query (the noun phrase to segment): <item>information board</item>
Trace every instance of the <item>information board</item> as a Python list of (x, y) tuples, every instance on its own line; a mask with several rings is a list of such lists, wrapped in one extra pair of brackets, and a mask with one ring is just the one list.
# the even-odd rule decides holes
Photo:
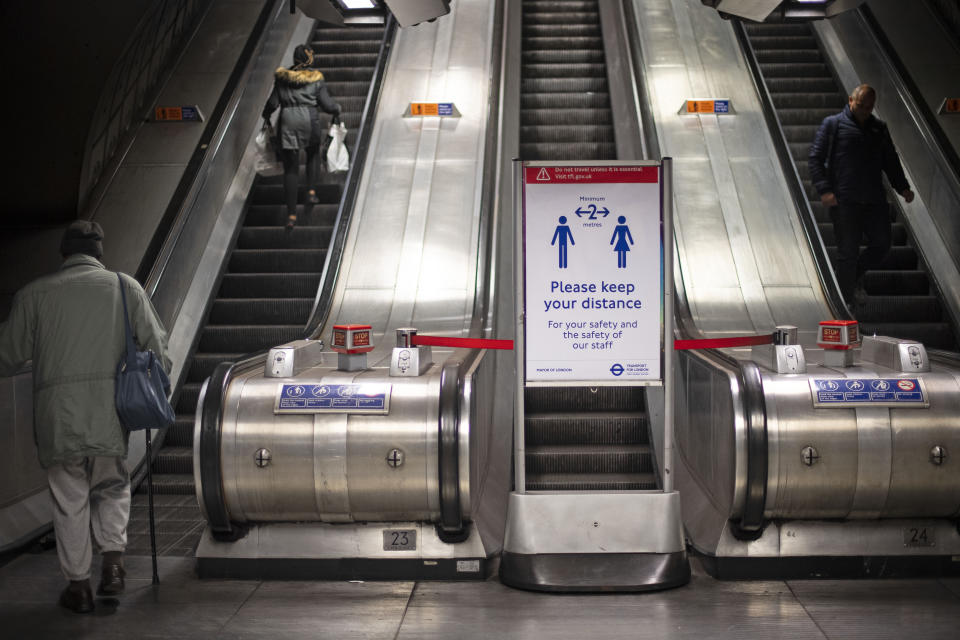
[(522, 203), (525, 381), (538, 382), (648, 384), (662, 381), (662, 299), (663, 289), (660, 167), (656, 164), (614, 164), (602, 165), (523, 166)]
[(307, 382), (296, 384), (282, 384), (277, 390), (274, 413), (346, 413), (387, 414), (389, 410), (389, 402), (392, 386), (382, 384), (325, 384), (321, 382)]
[(822, 408), (828, 407), (847, 408), (860, 406), (895, 407), (899, 408), (910, 407), (926, 408), (928, 404), (921, 379), (915, 378), (812, 378), (810, 382), (815, 407)]

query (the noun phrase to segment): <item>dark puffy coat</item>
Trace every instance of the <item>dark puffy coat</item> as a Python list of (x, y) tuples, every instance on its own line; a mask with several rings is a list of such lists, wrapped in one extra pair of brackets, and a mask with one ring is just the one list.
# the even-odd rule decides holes
[(340, 113), (340, 105), (333, 101), (326, 87), (323, 74), (317, 69), (289, 69), (281, 67), (276, 70), (274, 87), (263, 113), (264, 118), (268, 118), (279, 106), (281, 111), (278, 123), (278, 133), (283, 149), (299, 149), (318, 144), (323, 140), (323, 133), (320, 123), (318, 108), (328, 113), (336, 115)]
[[(886, 125), (871, 115), (862, 128), (855, 120), (848, 105), (842, 112), (825, 118), (818, 131), (809, 152), (809, 168), (811, 179), (819, 194), (833, 192), (840, 204), (877, 204), (885, 201), (881, 172), (885, 173), (892, 186), (898, 192), (910, 188)], [(832, 154), (830, 147), (831, 136), (833, 140)]]

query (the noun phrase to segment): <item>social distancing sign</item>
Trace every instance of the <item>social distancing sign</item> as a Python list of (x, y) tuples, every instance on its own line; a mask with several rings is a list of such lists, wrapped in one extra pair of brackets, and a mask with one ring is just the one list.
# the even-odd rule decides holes
[(524, 166), (522, 220), (525, 363), (525, 380), (533, 382), (564, 381), (582, 383), (649, 383), (662, 380), (662, 229), (660, 171), (659, 165)]

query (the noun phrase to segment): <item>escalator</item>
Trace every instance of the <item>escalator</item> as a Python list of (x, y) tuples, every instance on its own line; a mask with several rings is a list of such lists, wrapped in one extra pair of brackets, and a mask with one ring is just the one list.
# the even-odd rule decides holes
[[(597, 0), (525, 0), (522, 6), (522, 62), (520, 102), (520, 155), (525, 160), (615, 160), (617, 156), (599, 4)], [(635, 387), (529, 387), (525, 391), (526, 490), (591, 491), (655, 489), (656, 485), (644, 391)]]
[[(317, 191), (318, 204), (309, 204), (303, 187), (298, 197), (298, 225), (292, 230), (285, 229), (286, 216), (281, 176), (257, 176), (248, 197), (245, 214), (191, 361), (186, 366), (188, 374), (178, 394), (176, 424), (168, 430), (152, 467), (157, 523), (157, 546), (159, 554), (192, 555), (205, 523), (196, 500), (193, 471), (193, 444), (194, 416), (201, 386), (217, 365), (303, 337), (314, 305), (345, 186), (345, 174), (330, 174), (323, 171)], [(316, 23), (309, 42), (316, 53), (315, 66), (323, 71), (330, 94), (341, 106), (341, 119), (348, 129), (347, 144), (355, 159), (357, 135), (384, 37), (384, 24), (331, 27)], [(150, 553), (146, 489), (144, 485), (133, 498), (128, 533), (128, 554)]]
[[(807, 164), (809, 148), (820, 124), (826, 116), (836, 113), (846, 104), (847, 99), (831, 68), (809, 23), (769, 23), (743, 23), (738, 29), (741, 38), (750, 42), (745, 51), (748, 57), (752, 54), (763, 77), (756, 84), (766, 87), (791, 155), (831, 263), (835, 260), (836, 248), (832, 222), (811, 181)], [(863, 283), (868, 297), (864, 304), (850, 307), (861, 324), (863, 332), (916, 340), (932, 348), (956, 351), (957, 345), (948, 316), (899, 208), (893, 205), (896, 215), (892, 228), (893, 245), (880, 269), (866, 272)], [(890, 190), (887, 199), (895, 203), (897, 196)]]

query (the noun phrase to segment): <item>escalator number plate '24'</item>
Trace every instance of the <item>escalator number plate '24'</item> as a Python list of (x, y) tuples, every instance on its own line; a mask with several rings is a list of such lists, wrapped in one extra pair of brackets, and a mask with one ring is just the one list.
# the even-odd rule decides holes
[(383, 551), (412, 551), (416, 550), (416, 530), (412, 529), (396, 530), (388, 529), (383, 531)]
[(904, 546), (909, 547), (931, 547), (935, 546), (935, 537), (934, 530), (926, 527), (908, 527), (903, 529), (903, 536)]

